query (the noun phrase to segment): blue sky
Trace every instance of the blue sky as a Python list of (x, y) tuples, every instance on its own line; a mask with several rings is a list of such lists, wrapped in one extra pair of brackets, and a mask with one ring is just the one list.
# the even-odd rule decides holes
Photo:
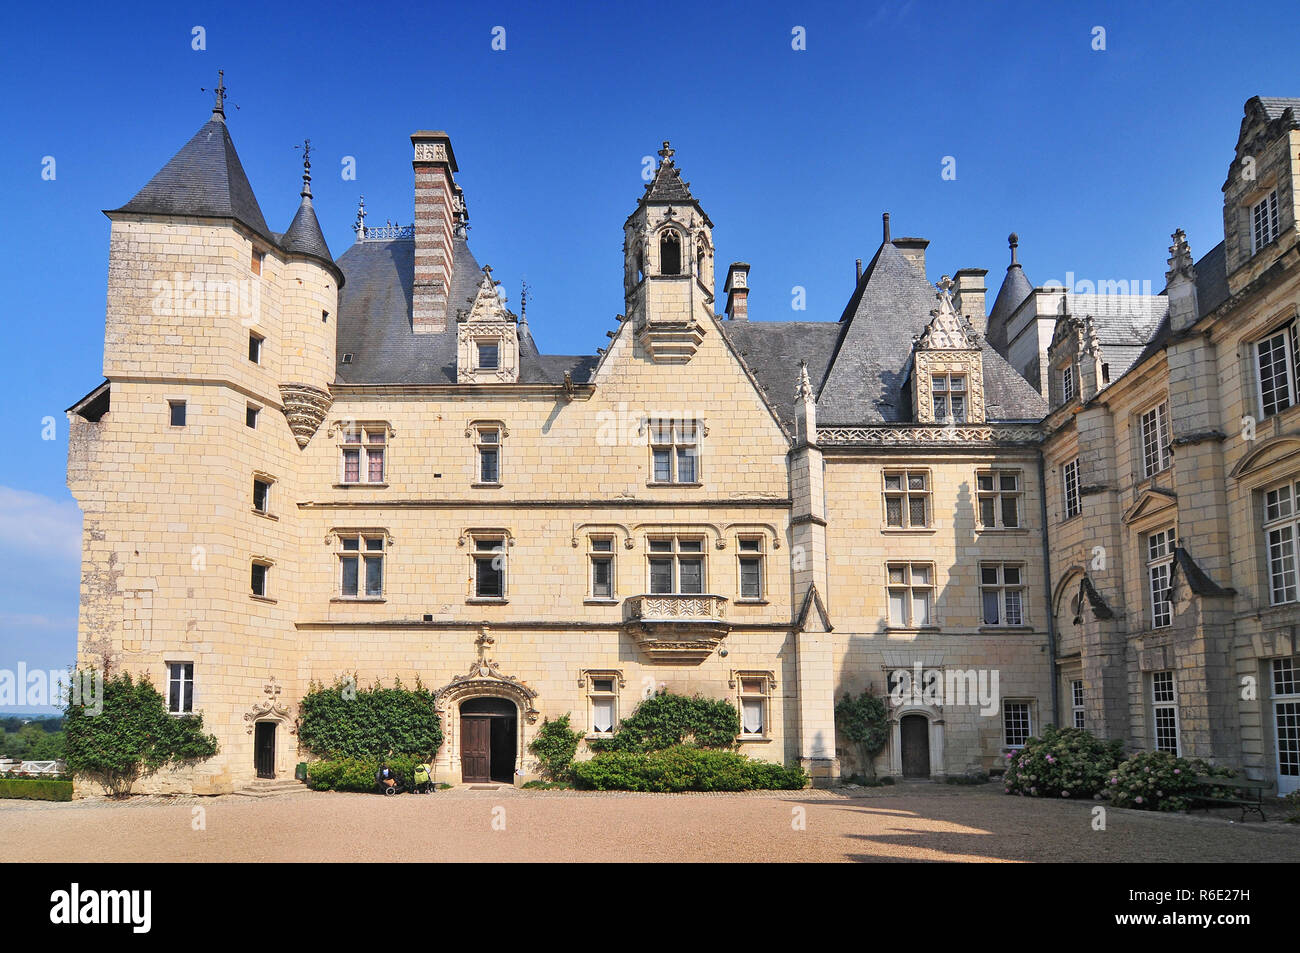
[[(333, 252), (347, 250), (359, 193), (365, 193), (370, 223), (412, 220), (411, 131), (433, 127), (450, 132), (471, 214), (471, 246), (516, 303), (521, 278), (530, 284), (529, 325), (545, 352), (591, 353), (622, 310), (621, 225), (642, 190), (642, 159), (671, 138), (683, 173), (714, 222), (719, 267), (739, 258), (752, 263), (750, 313), (756, 320), (835, 320), (851, 292), (854, 258), (870, 259), (880, 240), (880, 212), (891, 211), (894, 234), (927, 237), (930, 278), (968, 266), (988, 268), (991, 296), (1005, 269), (1007, 232), (1019, 231), (1021, 260), (1035, 284), (1066, 278), (1149, 280), (1161, 289), (1170, 232), (1183, 226), (1198, 257), (1222, 238), (1221, 191), (1245, 102), (1252, 95), (1300, 96), (1300, 73), (1292, 32), (1269, 27), (1294, 15), (1293, 3), (1207, 4), (928, 2), (845, 3), (410, 4), (381, 14), (366, 4), (256, 4), (21, 5), (10, 10), (0, 71), (0, 175), (5, 183), (0, 249), (9, 357), (0, 392), (11, 436), (0, 474), (0, 669), (65, 666), (75, 646), (78, 512), (65, 487), (66, 427), (62, 410), (100, 381), (108, 226), (100, 210), (124, 204), (207, 119), (217, 68), (226, 70), (230, 130), (270, 227), (283, 231), (297, 206), (301, 139), (312, 138), (315, 204)], [(791, 311), (792, 287), (807, 289), (807, 312)], [(356, 157), (356, 181), (340, 176), (344, 156)], [(45, 416), (57, 418), (56, 440), (41, 440)], [(945, 155), (956, 159), (956, 179), (940, 176)], [(193, 50), (193, 27), (204, 27), (206, 50)], [(494, 27), (505, 27), (505, 50), (492, 50)], [(791, 49), (796, 26), (806, 33), (806, 50)], [(55, 159), (55, 179), (41, 178), (45, 156)], [(1092, 49), (1097, 26), (1105, 29), (1105, 50)]]

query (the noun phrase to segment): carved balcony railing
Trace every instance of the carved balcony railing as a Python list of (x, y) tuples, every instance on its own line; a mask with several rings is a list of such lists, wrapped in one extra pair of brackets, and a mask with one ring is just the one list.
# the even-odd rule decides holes
[(1004, 443), (1031, 444), (1040, 442), (1043, 435), (1041, 430), (1033, 425), (1007, 426), (971, 425), (939, 426), (935, 425), (901, 425), (901, 426), (817, 428), (818, 444), (825, 446), (920, 446)]
[(708, 657), (716, 650), (731, 628), (725, 617), (726, 597), (709, 594), (645, 594), (628, 597), (624, 602), (624, 623), (651, 660), (674, 662), (699, 662)]

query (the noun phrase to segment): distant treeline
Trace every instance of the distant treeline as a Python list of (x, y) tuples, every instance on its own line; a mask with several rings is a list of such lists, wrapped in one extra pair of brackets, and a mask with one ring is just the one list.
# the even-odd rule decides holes
[(0, 758), (26, 760), (49, 760), (62, 758), (64, 753), (63, 715), (50, 716), (0, 716)]

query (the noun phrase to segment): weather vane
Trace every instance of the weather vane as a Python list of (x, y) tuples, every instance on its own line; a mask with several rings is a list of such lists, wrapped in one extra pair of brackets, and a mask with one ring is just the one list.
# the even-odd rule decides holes
[[(215, 96), (213, 111), (214, 116), (219, 115), (224, 118), (225, 114), (225, 102), (227, 95), (227, 89), (224, 84), (224, 70), (218, 70), (218, 83), (214, 90)], [(201, 87), (201, 92), (208, 92), (209, 88)], [(237, 110), (240, 108), (238, 104), (233, 104)]]

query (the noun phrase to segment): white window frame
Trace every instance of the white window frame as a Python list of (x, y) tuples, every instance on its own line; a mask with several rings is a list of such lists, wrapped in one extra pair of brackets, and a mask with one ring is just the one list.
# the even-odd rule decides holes
[(1078, 729), (1085, 729), (1085, 693), (1084, 682), (1081, 677), (1070, 681), (1071, 698), (1072, 726)]
[[(887, 529), (931, 529), (933, 512), (930, 471), (921, 469), (885, 469), (882, 473), (883, 526)], [(919, 503), (923, 511), (923, 523), (914, 522), (912, 509), (914, 503)], [(899, 510), (899, 522), (890, 522), (890, 502), (897, 502)], [(914, 482), (919, 482), (920, 486), (914, 486)], [(891, 481), (896, 481), (896, 485), (891, 485)]]
[[(988, 469), (976, 471), (977, 518), (978, 528), (982, 530), (999, 529), (1016, 529), (1023, 528), (1023, 471), (1016, 469)], [(1010, 525), (1005, 522), (1004, 503), (1008, 500), (1014, 501), (1015, 523)], [(987, 500), (993, 507), (994, 523), (985, 523), (983, 517), (983, 504)], [(1014, 479), (1015, 483), (1014, 488), (1004, 488), (1003, 483), (1004, 478)], [(987, 478), (988, 488), (982, 485)]]
[[(167, 670), (167, 711), (173, 715), (181, 715), (192, 714), (195, 710), (194, 700), (195, 690), (194, 663), (190, 661), (166, 662)], [(180, 683), (181, 699), (179, 703), (174, 693), (174, 684)], [(189, 689), (189, 706), (185, 708), (184, 701), (185, 693), (184, 688), (188, 683)], [(179, 679), (175, 673), (176, 669), (182, 670)], [(187, 678), (185, 672), (185, 668), (189, 669)]]
[[(1173, 621), (1173, 604), (1168, 598), (1175, 551), (1177, 543), (1175, 527), (1170, 526), (1146, 535), (1143, 540), (1148, 594), (1149, 619), (1152, 629), (1170, 627)], [(1161, 594), (1167, 598), (1161, 599)]]
[[(588, 598), (595, 601), (614, 601), (617, 597), (616, 568), (616, 546), (615, 537), (611, 534), (597, 534), (588, 535)], [(609, 580), (608, 579), (609, 592), (603, 594), (596, 592), (596, 565), (598, 561), (607, 561)], [(608, 548), (598, 548), (608, 544)]]
[[(1167, 751), (1177, 756), (1181, 756), (1181, 732), (1176, 674), (1171, 670), (1150, 673), (1148, 680), (1151, 711), (1152, 751)], [(1161, 737), (1162, 728), (1173, 730), (1173, 747), (1162, 746)], [(1162, 718), (1167, 719), (1166, 725), (1161, 724)]]
[[(655, 534), (646, 539), (646, 593), (656, 595), (702, 595), (710, 593), (708, 578), (707, 539), (701, 535), (689, 533), (677, 534)], [(669, 592), (654, 592), (652, 584), (652, 561), (671, 559), (672, 578)], [(683, 559), (700, 562), (700, 591), (687, 593), (682, 591), (680, 565)], [(667, 550), (652, 551), (652, 544), (669, 541), (671, 548)], [(700, 547), (698, 551), (692, 549), (682, 550), (680, 545), (684, 542), (693, 545), (698, 543)]]
[(1265, 561), (1271, 605), (1281, 605), (1295, 602), (1300, 595), (1300, 531), (1300, 491), (1300, 483), (1294, 477), (1285, 482), (1265, 488), (1262, 492), (1262, 530), (1264, 538)]
[[(748, 602), (760, 602), (765, 599), (767, 578), (765, 537), (761, 535), (740, 534), (737, 538), (737, 601)], [(757, 563), (757, 572), (758, 592), (750, 594), (745, 593), (744, 578), (744, 569), (747, 562)]]
[(1249, 218), (1249, 225), (1251, 236), (1251, 254), (1256, 254), (1259, 250), (1277, 239), (1279, 233), (1279, 210), (1277, 189), (1275, 188), (1260, 200), (1250, 205)]
[[(979, 566), (980, 578), (980, 615), (981, 625), (987, 627), (1022, 627), (1029, 624), (1027, 620), (1025, 565), (1018, 562), (981, 562)], [(985, 597), (989, 594), (996, 594), (998, 606), (998, 619), (992, 622), (988, 621), (985, 610)], [(1016, 574), (1016, 582), (1007, 582), (1008, 570)], [(1015, 621), (1010, 620), (1013, 614), (1018, 616)], [(1015, 593), (1015, 599), (1008, 598)], [(1011, 606), (1016, 606), (1013, 613)]]
[[(381, 601), (386, 597), (388, 540), (386, 532), (377, 530), (371, 531), (355, 531), (335, 532), (338, 569), (336, 583), (337, 599), (349, 601)], [(347, 560), (356, 560), (356, 579), (354, 592), (346, 591), (344, 583), (345, 575), (344, 568)], [(369, 565), (377, 559), (379, 567), (380, 583), (378, 593), (368, 592)]]
[[(697, 485), (702, 483), (701, 460), (701, 438), (703, 434), (703, 422), (695, 418), (653, 417), (648, 419), (646, 424), (649, 451), (650, 483), (656, 485)], [(667, 479), (661, 479), (657, 458), (661, 454), (667, 454)], [(687, 459), (692, 460), (693, 479), (682, 479), (682, 463)]]
[(1063, 465), (1062, 472), (1064, 503), (1064, 519), (1068, 520), (1080, 514), (1082, 510), (1081, 503), (1079, 458), (1075, 457)]
[[(619, 722), (619, 690), (621, 679), (617, 672), (590, 671), (586, 673), (587, 688), (588, 738), (605, 738), (612, 737)], [(598, 702), (608, 702), (610, 710), (610, 727), (604, 731), (596, 728), (596, 706)], [(598, 683), (609, 683), (608, 689), (599, 688)]]
[[(1300, 752), (1289, 742), (1284, 749), (1282, 731), (1283, 705), (1287, 708), (1285, 716), (1288, 720), (1300, 717), (1300, 656), (1274, 658), (1269, 666), (1270, 682), (1270, 720), (1272, 725), (1279, 796), (1285, 796), (1289, 791), (1300, 790)], [(1293, 720), (1287, 727), (1299, 731)]]
[[(1028, 701), (1008, 700), (1003, 703), (1003, 742), (1005, 747), (1017, 750), (1023, 748), (1029, 738), (1033, 737), (1033, 717), (1032, 704)], [(1018, 737), (1023, 732), (1023, 740), (1013, 740), (1013, 728), (1016, 733), (1014, 737)], [(1023, 709), (1023, 719), (1019, 716)]]
[[(741, 722), (740, 740), (766, 739), (770, 737), (771, 689), (770, 680), (765, 673), (748, 672), (735, 673), (737, 697), (737, 707)], [(760, 719), (759, 731), (751, 731), (746, 726), (746, 704), (757, 707)]]
[[(934, 565), (930, 563), (893, 561), (886, 564), (886, 613), (887, 627), (897, 629), (935, 627), (935, 590), (936, 586)], [(894, 599), (897, 594), (902, 597), (906, 616), (901, 620), (897, 619), (893, 611)], [(916, 610), (918, 595), (924, 595), (926, 610), (924, 621), (918, 621)], [(916, 582), (918, 570), (925, 574), (923, 582)]]
[(1165, 471), (1172, 465), (1168, 420), (1168, 401), (1162, 401), (1141, 414), (1139, 418), (1139, 425), (1142, 453), (1142, 470), (1144, 479)]
[[(389, 444), (389, 429), (386, 423), (368, 423), (358, 422), (341, 427), (339, 439), (340, 459), (339, 484), (346, 486), (387, 486), (389, 457), (387, 452)], [(357, 453), (358, 479), (347, 480), (347, 458), (349, 453)], [(380, 458), (380, 480), (370, 480), (371, 460), (376, 454)]]
[[(475, 426), (474, 433), (475, 455), (475, 486), (495, 487), (503, 485), (503, 428), (494, 424), (484, 424)], [(495, 480), (486, 479), (484, 475), (484, 460), (487, 453), (495, 454)]]
[[(1265, 419), (1295, 406), (1297, 402), (1297, 384), (1300, 377), (1300, 343), (1297, 339), (1297, 326), (1294, 319), (1253, 342), (1254, 368), (1256, 377), (1257, 403), (1260, 419)], [(1265, 346), (1267, 345), (1272, 362), (1273, 372), (1267, 375), (1263, 363)], [(1266, 398), (1265, 381), (1267, 377), (1275, 386), (1270, 400)], [(1280, 376), (1276, 366), (1279, 359), (1282, 365)], [(1285, 394), (1280, 393), (1281, 387), (1285, 387)]]
[[(970, 401), (969, 378), (965, 372), (931, 374), (931, 393), (935, 422), (966, 423), (969, 417)], [(954, 412), (955, 404), (959, 399), (961, 403), (960, 413)], [(958, 381), (961, 386), (954, 386)]]
[(1070, 403), (1075, 395), (1075, 364), (1071, 362), (1057, 369), (1062, 397), (1062, 405)]

